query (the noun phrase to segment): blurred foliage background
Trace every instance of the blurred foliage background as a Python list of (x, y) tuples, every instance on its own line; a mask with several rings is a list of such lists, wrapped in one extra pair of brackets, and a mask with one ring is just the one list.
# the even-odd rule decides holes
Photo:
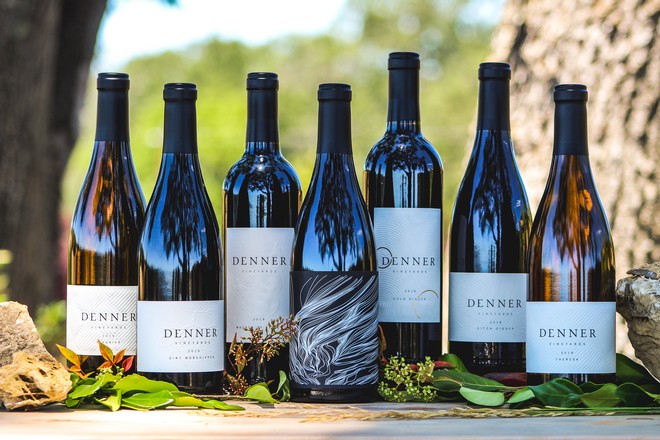
[[(478, 10), (485, 6), (502, 8), (504, 0), (349, 0), (330, 32), (315, 36), (287, 36), (259, 46), (250, 46), (240, 42), (211, 39), (184, 49), (133, 59), (121, 70), (130, 74), (130, 122), (132, 153), (145, 197), (149, 199), (157, 177), (161, 156), (163, 128), (162, 84), (169, 82), (195, 82), (198, 87), (198, 130), (199, 152), (206, 185), (219, 221), (222, 217), (222, 183), (229, 168), (244, 152), (246, 113), (245, 77), (250, 71), (274, 71), (280, 75), (280, 134), (283, 153), (298, 171), (305, 195), (315, 158), (318, 104), (315, 93), (320, 82), (347, 82), (353, 90), (352, 114), (355, 167), (360, 175), (368, 150), (384, 133), (387, 111), (387, 57), (391, 51), (413, 51), (421, 53), (421, 102), (422, 130), (426, 138), (438, 149), (445, 167), (444, 196), (444, 230), (450, 222), (455, 194), (464, 170), (464, 160), (471, 143), (478, 91), (477, 68), (487, 55), (496, 18), (486, 18)], [(80, 116), (81, 134), (70, 158), (62, 186), (61, 224), (62, 228), (60, 270), (65, 271), (68, 227), (76, 199), (88, 168), (93, 146), (96, 112), (95, 70), (89, 76), (85, 103)], [(48, 348), (64, 341), (65, 304), (63, 300), (43, 305), (37, 311), (34, 319)], [(6, 267), (11, 261), (11, 254), (0, 252), (0, 301), (8, 299), (4, 289), (7, 283)]]

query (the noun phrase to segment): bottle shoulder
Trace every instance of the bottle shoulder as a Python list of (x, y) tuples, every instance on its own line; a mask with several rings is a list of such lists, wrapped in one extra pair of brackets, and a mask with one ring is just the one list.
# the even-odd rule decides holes
[(261, 155), (251, 155), (245, 154), (242, 158), (231, 166), (224, 181), (223, 187), (225, 192), (238, 192), (244, 189), (269, 189), (273, 190), (286, 188), (289, 191), (295, 191), (299, 190), (301, 186), (299, 178), (297, 173), (293, 167), (283, 156)]
[(443, 165), (439, 154), (435, 148), (421, 133), (393, 132), (388, 131), (371, 149), (367, 155), (366, 163), (365, 167), (369, 170), (376, 170), (382, 168), (396, 169), (413, 167), (418, 168), (424, 168), (429, 170), (442, 169)]

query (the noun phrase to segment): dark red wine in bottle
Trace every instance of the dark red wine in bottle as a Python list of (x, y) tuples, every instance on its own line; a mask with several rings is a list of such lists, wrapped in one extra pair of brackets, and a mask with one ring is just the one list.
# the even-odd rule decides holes
[(386, 340), (385, 356), (400, 356), (411, 362), (421, 362), (428, 356), (435, 360), (441, 353), (442, 241), (442, 201), (443, 167), (437, 151), (422, 135), (419, 102), (419, 80), (420, 58), (416, 52), (394, 52), (389, 55), (389, 100), (386, 133), (373, 147), (366, 158), (364, 175), (366, 200), (373, 222), (376, 243), (379, 280), (379, 322)]
[(555, 112), (554, 147), (549, 176), (532, 228), (529, 257), (529, 300), (527, 304), (527, 376), (529, 384), (538, 384), (560, 376), (577, 383), (591, 381), (597, 383), (615, 382), (616, 368), (615, 329), (615, 260), (612, 239), (607, 219), (596, 189), (589, 161), (587, 134), (587, 87), (579, 84), (559, 84), (554, 89)]
[[(227, 352), (234, 337), (239, 343), (250, 335), (244, 327), (265, 327), (268, 322), (279, 317), (288, 318), (290, 313), (290, 282), (291, 256), (295, 224), (297, 220), (301, 196), (300, 184), (296, 171), (283, 156), (280, 150), (278, 119), (278, 96), (279, 80), (277, 74), (266, 72), (254, 72), (247, 75), (247, 127), (245, 152), (239, 161), (231, 167), (224, 182), (224, 231), (226, 283), (226, 332)], [(279, 355), (264, 363), (256, 357), (246, 366), (242, 373), (250, 384), (271, 380), (277, 385), (279, 370), (288, 371), (288, 346), (280, 351)], [(229, 374), (237, 373), (228, 369)]]
[(378, 379), (378, 278), (374, 237), (368, 212), (359, 187), (353, 160), (351, 137), (350, 103), (352, 94), (349, 84), (321, 84), (318, 91), (319, 109), (319, 127), (316, 160), (310, 185), (299, 215), (294, 242), (291, 279), (292, 307), (299, 325), (290, 345), (290, 377), (292, 398), (297, 401), (328, 402), (355, 402), (373, 400)]
[(165, 106), (164, 141), (162, 160), (154, 191), (148, 206), (138, 254), (139, 277), (138, 326), (138, 371), (156, 379), (168, 381), (187, 391), (202, 393), (220, 393), (224, 363), (224, 312), (221, 245), (217, 221), (203, 181), (197, 147), (196, 118), (197, 89), (193, 83), (171, 83), (165, 85), (163, 94)]
[(456, 199), (451, 226), (449, 296), (449, 350), (461, 358), (470, 372), (478, 374), (525, 371), (525, 306), (528, 288), (527, 255), (532, 218), (524, 186), (516, 163), (509, 121), (509, 85), (511, 70), (507, 63), (481, 63), (479, 70), (479, 95), (477, 128), (473, 149)]
[(96, 134), (91, 162), (73, 213), (68, 246), (68, 265), (66, 346), (80, 355), (89, 355), (83, 371), (92, 371), (103, 363), (97, 340), (101, 341), (116, 353), (125, 348), (125, 355), (136, 355), (136, 311), (138, 295), (137, 256), (140, 232), (144, 218), (144, 199), (132, 160), (129, 133), (128, 102), (129, 76), (124, 73), (99, 73), (97, 80), (98, 97)]

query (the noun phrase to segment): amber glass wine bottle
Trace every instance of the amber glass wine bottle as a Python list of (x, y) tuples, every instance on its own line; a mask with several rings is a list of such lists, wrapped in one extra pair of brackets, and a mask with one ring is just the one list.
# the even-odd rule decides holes
[(96, 134), (91, 162), (74, 210), (69, 237), (68, 262), (66, 346), (80, 355), (89, 355), (83, 371), (91, 371), (103, 363), (97, 340), (103, 342), (115, 352), (124, 349), (126, 355), (136, 355), (136, 307), (138, 296), (137, 256), (140, 232), (144, 218), (144, 199), (132, 159), (129, 132), (128, 102), (129, 78), (126, 73), (99, 73), (97, 80), (98, 97)]
[(587, 87), (579, 84), (560, 84), (554, 88), (555, 114), (555, 134), (553, 155), (548, 180), (532, 228), (529, 257), (529, 300), (527, 304), (527, 383), (536, 384), (558, 377), (564, 377), (577, 383), (591, 381), (596, 383), (613, 382), (615, 378), (615, 262), (611, 233), (604, 210), (598, 195), (590, 167), (587, 140)]

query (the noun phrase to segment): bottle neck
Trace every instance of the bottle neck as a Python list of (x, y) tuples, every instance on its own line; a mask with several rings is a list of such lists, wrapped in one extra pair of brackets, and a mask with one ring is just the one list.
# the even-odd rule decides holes
[(197, 154), (198, 150), (197, 145), (196, 114), (196, 106), (194, 100), (173, 100), (165, 102), (164, 140), (163, 153)]
[(555, 110), (554, 140), (553, 155), (577, 155), (588, 156), (587, 117), (586, 101), (561, 101), (556, 103)]
[(248, 90), (248, 101), (247, 108), (248, 112), (246, 136), (246, 153), (253, 154), (272, 154), (279, 153), (278, 101), (277, 90), (269, 89), (255, 89), (253, 90)]
[(319, 102), (319, 124), (318, 133), (317, 154), (328, 153), (347, 154), (352, 156), (351, 124), (350, 101), (342, 101), (330, 100)]
[(95, 141), (100, 141), (129, 142), (128, 103), (128, 90), (118, 89), (103, 89), (98, 91), (97, 114)]
[(480, 79), (479, 88), (478, 113), (477, 130), (489, 130), (510, 131), (510, 112), (509, 89), (509, 80), (505, 78)]
[(389, 95), (388, 106), (387, 127), (388, 131), (397, 131), (402, 130), (420, 132), (421, 126), (419, 100), (419, 73), (418, 69), (393, 69), (389, 71)]

